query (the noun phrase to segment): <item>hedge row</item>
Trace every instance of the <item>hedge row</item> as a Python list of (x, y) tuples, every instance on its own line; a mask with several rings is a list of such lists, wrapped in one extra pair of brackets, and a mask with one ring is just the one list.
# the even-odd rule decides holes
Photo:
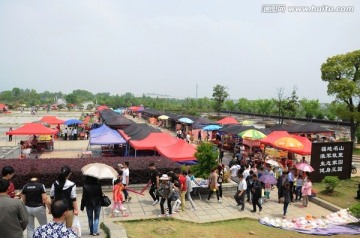
[[(148, 167), (149, 163), (153, 162), (161, 174), (162, 173), (172, 170), (180, 169), (180, 165), (164, 157), (105, 157), (101, 158), (86, 158), (62, 159), (58, 158), (48, 159), (24, 159), (26, 160), (14, 159), (0, 160), (0, 169), (7, 165), (14, 167), (15, 171), (15, 175), (12, 180), (16, 189), (20, 189), (30, 180), (28, 175), (32, 168), (36, 168), (41, 175), (39, 181), (45, 184), (46, 188), (50, 188), (52, 183), (56, 180), (60, 172), (62, 166), (66, 165), (70, 167), (72, 171), (72, 175), (70, 176), (70, 180), (76, 183), (77, 186), (83, 186), (83, 176), (81, 170), (82, 167), (90, 163), (103, 163), (111, 166), (117, 169), (119, 163), (124, 164), (125, 160), (129, 162), (130, 174), (130, 184), (136, 184), (147, 183), (150, 177)], [(101, 180), (102, 185), (111, 185), (111, 180)]]

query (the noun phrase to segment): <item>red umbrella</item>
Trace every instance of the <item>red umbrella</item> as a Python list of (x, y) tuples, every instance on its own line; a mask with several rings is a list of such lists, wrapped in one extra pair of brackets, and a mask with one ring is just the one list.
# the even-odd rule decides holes
[(260, 140), (262, 144), (263, 143), (279, 149), (286, 150), (290, 152), (303, 155), (307, 155), (311, 154), (311, 142), (305, 137), (298, 136), (296, 135), (292, 135), (288, 133), (285, 131), (275, 131), (271, 133), (265, 138)]
[(313, 172), (314, 170), (309, 164), (305, 163), (299, 163), (298, 165), (297, 163), (295, 167), (299, 170), (306, 172)]

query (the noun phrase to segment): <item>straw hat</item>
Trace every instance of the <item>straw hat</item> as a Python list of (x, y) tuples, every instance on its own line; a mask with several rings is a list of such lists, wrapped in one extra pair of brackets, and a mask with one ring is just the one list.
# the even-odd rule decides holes
[(158, 179), (163, 180), (169, 180), (169, 176), (166, 174), (164, 174)]

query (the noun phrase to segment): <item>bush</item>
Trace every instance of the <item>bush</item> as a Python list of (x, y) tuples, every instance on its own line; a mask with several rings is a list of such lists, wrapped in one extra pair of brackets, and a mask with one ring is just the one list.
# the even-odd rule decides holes
[[(7, 165), (14, 167), (15, 171), (15, 175), (12, 180), (16, 189), (21, 189), (30, 179), (28, 175), (32, 168), (36, 168), (41, 174), (39, 181), (44, 183), (45, 187), (50, 188), (52, 184), (58, 177), (60, 169), (63, 165), (67, 165), (71, 168), (72, 172), (70, 179), (72, 181), (78, 186), (83, 186), (83, 176), (81, 170), (82, 167), (90, 163), (100, 162), (111, 166), (117, 169), (117, 164), (122, 163), (123, 165), (125, 161), (129, 161), (130, 175), (130, 183), (135, 184), (148, 183), (150, 176), (148, 169), (148, 164), (154, 162), (156, 167), (161, 174), (181, 167), (177, 163), (163, 157), (105, 157), (103, 158), (91, 158), (82, 159), (78, 158), (70, 159), (22, 159), (24, 160), (15, 159), (0, 160), (0, 169)], [(101, 185), (109, 185), (113, 182), (110, 180), (101, 180)]]
[(353, 216), (357, 218), (360, 218), (360, 203), (358, 203), (354, 205), (349, 208), (350, 211)]
[(197, 157), (198, 164), (194, 166), (193, 167), (193, 174), (197, 177), (207, 178), (208, 177), (210, 173), (212, 168), (216, 167), (217, 163), (218, 154), (218, 150), (214, 144), (208, 142), (204, 142), (197, 147), (197, 151), (195, 154), (196, 159)]
[(335, 188), (339, 185), (340, 181), (340, 179), (336, 176), (326, 176), (322, 181), (322, 183), (325, 183), (325, 188), (327, 192), (333, 192)]

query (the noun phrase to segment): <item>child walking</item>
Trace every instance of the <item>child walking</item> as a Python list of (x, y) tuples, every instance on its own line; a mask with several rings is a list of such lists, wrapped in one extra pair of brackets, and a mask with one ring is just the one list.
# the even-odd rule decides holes
[(174, 186), (172, 190), (172, 193), (171, 198), (173, 202), (174, 200), (174, 204), (173, 209), (174, 207), (173, 213), (179, 212), (179, 208), (181, 204), (180, 195), (179, 197), (180, 191), (180, 185), (177, 181), (175, 184), (174, 182)]
[(312, 185), (311, 181), (309, 177), (308, 176), (306, 180), (305, 180), (303, 185), (302, 188), (303, 201), (303, 205), (300, 207), (304, 208), (302, 207), (307, 207), (309, 199), (310, 194), (311, 196)]
[(125, 208), (124, 210), (122, 203), (123, 199), (122, 192), (124, 188), (124, 185), (122, 184), (120, 179), (116, 179), (114, 182), (113, 193), (113, 205), (111, 211), (110, 217), (114, 217), (114, 213), (118, 213), (117, 214), (121, 212), (123, 217), (125, 217), (129, 216), (128, 214), (124, 213)]

